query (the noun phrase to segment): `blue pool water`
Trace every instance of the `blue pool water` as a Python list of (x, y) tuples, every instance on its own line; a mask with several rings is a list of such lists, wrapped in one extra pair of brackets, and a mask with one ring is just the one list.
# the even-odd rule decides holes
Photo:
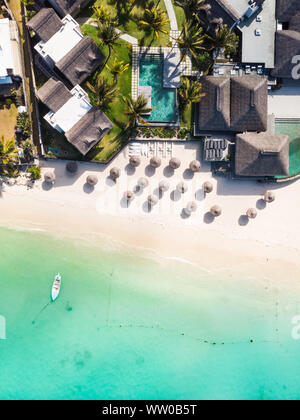
[(143, 119), (154, 122), (175, 122), (177, 118), (176, 93), (176, 89), (168, 89), (163, 87), (163, 59), (159, 57), (154, 58), (146, 57), (140, 60), (139, 79), (139, 86), (152, 86), (152, 91), (151, 104), (154, 109), (150, 116), (145, 116)]
[(290, 139), (290, 165), (289, 176), (293, 176), (300, 173), (300, 121), (288, 120), (283, 121), (283, 120), (276, 121), (275, 130), (276, 134), (288, 135)]
[[(291, 338), (292, 317), (300, 314), (300, 287), (277, 287), (276, 281), (271, 278), (265, 280), (263, 272), (259, 278), (247, 277), (247, 268), (240, 274), (218, 268), (215, 273), (209, 273), (200, 267), (160, 258), (151, 258), (127, 247), (106, 248), (106, 244), (94, 244), (82, 239), (67, 240), (40, 233), (20, 232), (0, 228), (1, 251), (0, 256), (0, 315), (5, 316), (7, 324), (6, 340), (0, 339), (0, 399), (237, 399), (299, 399), (300, 342)], [(60, 270), (63, 278), (60, 298), (41, 312), (49, 300), (53, 274)], [(286, 286), (292, 279), (287, 277), (282, 284)], [(300, 274), (294, 272), (293, 285)]]

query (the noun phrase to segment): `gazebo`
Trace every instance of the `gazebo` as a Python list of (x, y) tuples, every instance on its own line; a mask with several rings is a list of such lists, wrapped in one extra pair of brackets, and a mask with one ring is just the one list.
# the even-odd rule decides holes
[(208, 181), (204, 183), (203, 186), (203, 191), (206, 193), (211, 193), (213, 190), (213, 184), (210, 182)]
[(169, 162), (169, 166), (173, 169), (174, 169), (174, 170), (179, 168), (181, 166), (181, 162), (178, 158), (174, 157), (172, 157)]
[(176, 187), (179, 192), (183, 194), (187, 192), (188, 188), (187, 184), (183, 182), (181, 182), (176, 186), (178, 187)]
[(201, 164), (198, 160), (194, 160), (190, 163), (189, 167), (192, 172), (199, 172), (199, 171), (201, 168)]
[(249, 219), (255, 219), (257, 217), (257, 213), (258, 214), (256, 209), (254, 208), (250, 208), (248, 209), (246, 214)]
[(214, 217), (218, 217), (221, 216), (222, 212), (222, 208), (220, 206), (216, 205), (212, 207), (210, 211), (210, 212)]
[(139, 187), (143, 189), (147, 187), (149, 184), (149, 182), (147, 178), (143, 177), (139, 178), (139, 179), (137, 183)]
[(138, 167), (141, 163), (141, 159), (137, 156), (131, 156), (129, 160), (130, 165), (134, 167)]
[(168, 181), (164, 180), (162, 180), (159, 184), (159, 190), (162, 192), (166, 192), (169, 188), (170, 186)]
[(97, 176), (93, 175), (88, 175), (90, 176), (87, 176), (86, 180), (87, 184), (91, 185), (89, 186), (94, 186), (98, 183), (98, 179)]
[(116, 167), (113, 167), (110, 171), (110, 177), (114, 180), (115, 180), (120, 177), (120, 169)]
[(153, 206), (157, 204), (158, 202), (158, 197), (156, 195), (152, 194), (150, 195), (149, 195), (147, 199), (149, 206)]
[(154, 167), (152, 168), (157, 168), (161, 166), (161, 159), (159, 157), (155, 156), (151, 158), (150, 161), (150, 166)]
[(56, 179), (56, 177), (54, 173), (49, 171), (45, 173), (44, 178), (45, 182), (50, 183), (54, 183)]
[(275, 201), (275, 194), (273, 192), (269, 191), (267, 191), (264, 196), (264, 201), (267, 203), (271, 203)]

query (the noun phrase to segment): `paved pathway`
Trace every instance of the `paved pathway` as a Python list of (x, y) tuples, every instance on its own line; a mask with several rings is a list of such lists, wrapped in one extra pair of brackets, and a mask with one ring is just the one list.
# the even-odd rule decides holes
[(164, 1), (167, 11), (170, 21), (171, 32), (172, 31), (178, 31), (178, 26), (175, 11), (172, 2), (172, 0), (164, 0)]

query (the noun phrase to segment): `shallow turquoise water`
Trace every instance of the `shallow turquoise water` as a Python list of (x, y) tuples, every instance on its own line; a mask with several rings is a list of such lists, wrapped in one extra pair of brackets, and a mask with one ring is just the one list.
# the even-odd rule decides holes
[(152, 61), (148, 58), (140, 59), (139, 80), (139, 86), (152, 86), (151, 101), (151, 106), (154, 108), (150, 116), (145, 116), (144, 120), (163, 122), (172, 122), (176, 121), (177, 114), (176, 111), (176, 89), (168, 89), (163, 87), (163, 59), (156, 59)]
[[(0, 399), (190, 399), (260, 399), (299, 398), (300, 342), (291, 340), (291, 318), (300, 313), (299, 298), (295, 290), (280, 293), (270, 279), (255, 279), (222, 273), (212, 274), (190, 265), (168, 260), (146, 258), (128, 249), (105, 248), (80, 241), (53, 238), (45, 234), (0, 229), (1, 250), (0, 257), (0, 314), (5, 316), (7, 321), (7, 340), (0, 340)], [(41, 309), (49, 300), (52, 277), (59, 269), (63, 276), (63, 286), (59, 300), (45, 309), (33, 324), (34, 320)]]
[(288, 122), (288, 121), (283, 122), (277, 121), (275, 128), (276, 134), (281, 134), (288, 135), (290, 139), (290, 164), (289, 177), (300, 173), (300, 120), (298, 121), (292, 121)]

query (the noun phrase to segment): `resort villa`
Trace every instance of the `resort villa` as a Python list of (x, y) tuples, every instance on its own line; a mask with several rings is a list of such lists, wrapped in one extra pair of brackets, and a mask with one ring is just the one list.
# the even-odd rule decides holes
[(65, 134), (68, 141), (85, 156), (91, 148), (95, 146), (112, 127), (112, 123), (101, 110), (91, 105), (87, 94), (78, 84), (70, 92), (62, 82), (51, 78), (37, 93), (39, 98), (50, 110), (44, 117), (47, 122), (55, 129)]
[(38, 52), (40, 60), (41, 66), (52, 75), (56, 75), (72, 86), (82, 83), (104, 60), (104, 56), (91, 37), (83, 37), (78, 24), (70, 15), (65, 16), (61, 21), (53, 9), (44, 8), (33, 17), (28, 23), (28, 27), (34, 31), (40, 40), (34, 48)]
[(61, 20), (53, 9), (43, 7), (27, 24), (29, 29), (33, 30), (40, 41), (33, 47), (38, 54), (38, 62), (45, 73), (51, 77), (37, 92), (38, 99), (50, 110), (44, 118), (56, 130), (65, 134), (66, 139), (83, 155), (87, 154), (103, 137), (114, 126), (100, 109), (93, 107), (90, 103), (88, 95), (80, 86), (90, 74), (94, 72), (104, 60), (104, 56), (92, 38), (83, 36), (77, 22), (68, 14)]
[(21, 77), (22, 73), (18, 39), (17, 26), (15, 22), (6, 18), (4, 19), (0, 19), (0, 94), (5, 96), (7, 94), (21, 82)]

